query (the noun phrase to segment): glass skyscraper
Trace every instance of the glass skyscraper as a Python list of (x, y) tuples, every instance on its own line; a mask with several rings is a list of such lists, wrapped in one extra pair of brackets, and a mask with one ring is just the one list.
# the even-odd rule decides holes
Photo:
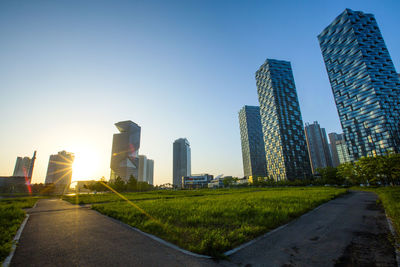
[(239, 118), (241, 141), (242, 153), (244, 176), (249, 177), (249, 176), (258, 177), (267, 177), (266, 166), (265, 147), (264, 143), (261, 123), (260, 110), (259, 106), (249, 106), (245, 105), (239, 112)]
[(311, 163), (311, 166), (313, 174), (317, 173), (317, 168), (325, 168), (332, 165), (332, 160), (329, 148), (325, 129), (320, 127), (319, 123), (315, 120), (313, 124), (306, 123), (305, 128), (305, 132), (308, 150), (309, 155)]
[(318, 38), (331, 85), (349, 153), (352, 160), (356, 160), (363, 156), (383, 155), (388, 151), (400, 152), (400, 81), (375, 19), (373, 15), (347, 9), (338, 16), (332, 23), (319, 34)]
[(267, 59), (256, 73), (256, 77), (262, 127), (264, 139), (268, 175), (275, 180), (290, 180), (308, 178), (311, 174), (310, 164), (307, 151), (300, 108), (297, 95), (291, 66), (290, 62), (271, 59)]
[(111, 171), (110, 179), (113, 180), (119, 177), (126, 181), (129, 181), (131, 174), (136, 179), (138, 179), (139, 171), (139, 151), (140, 143), (141, 127), (132, 121), (128, 120), (129, 121), (122, 121), (114, 124), (120, 132), (120, 133), (113, 135), (112, 153), (110, 165)]
[(186, 176), (191, 176), (191, 151), (189, 141), (185, 138), (180, 138), (175, 140), (173, 144), (173, 185), (177, 187), (182, 187), (182, 178)]

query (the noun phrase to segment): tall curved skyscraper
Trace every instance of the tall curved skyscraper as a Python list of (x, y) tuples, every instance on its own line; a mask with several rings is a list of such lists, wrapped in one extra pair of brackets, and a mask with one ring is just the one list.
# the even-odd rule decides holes
[(110, 166), (111, 168), (111, 172), (110, 179), (116, 179), (118, 176), (127, 182), (132, 174), (138, 180), (139, 158), (140, 137), (141, 131), (141, 127), (129, 120), (127, 121), (122, 121), (115, 124), (120, 133), (113, 135), (113, 140), (111, 160)]
[(376, 21), (374, 15), (347, 9), (319, 34), (318, 38), (334, 96), (346, 143), (351, 159), (356, 160), (364, 156), (382, 155), (389, 151), (400, 153), (400, 81)]
[(303, 127), (303, 123), (292, 70), (290, 62), (286, 61), (270, 59), (266, 59), (265, 63), (260, 67), (256, 74), (257, 87), (260, 106), (260, 113), (264, 139), (268, 176), (276, 181), (302, 179), (312, 176)]

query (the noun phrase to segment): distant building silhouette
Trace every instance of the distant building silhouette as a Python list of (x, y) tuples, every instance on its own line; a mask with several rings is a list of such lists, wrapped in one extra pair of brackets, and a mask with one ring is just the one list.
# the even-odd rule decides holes
[(31, 158), (27, 157), (17, 157), (15, 166), (13, 174), (13, 176), (28, 176), (28, 172), (31, 164)]
[(283, 180), (305, 179), (311, 176), (311, 171), (304, 133), (302, 119), (291, 66), (290, 62), (271, 59), (267, 59), (256, 73), (256, 77), (261, 119), (265, 146), (268, 176), (278, 181)]
[(316, 120), (313, 124), (306, 123), (305, 128), (305, 133), (307, 144), (308, 151), (311, 163), (312, 170), (313, 174), (317, 173), (316, 169), (320, 168), (324, 168), (332, 166), (332, 162), (330, 150), (329, 148), (325, 130), (323, 127), (322, 129)]
[(154, 160), (150, 159), (147, 159), (147, 182), (152, 185), (154, 185)]
[(249, 106), (245, 105), (239, 112), (239, 120), (240, 128), (241, 142), (243, 165), (244, 176), (265, 177), (267, 176), (266, 164), (265, 147), (263, 136), (260, 113), (260, 108), (257, 106)]
[(122, 178), (123, 180), (128, 181), (132, 174), (138, 181), (139, 177), (139, 157), (138, 159), (140, 143), (141, 127), (129, 120), (127, 121), (122, 121), (115, 124), (120, 133), (113, 135), (113, 139), (111, 161), (110, 165), (111, 171), (110, 179), (114, 179), (118, 177)]
[(191, 154), (190, 145), (187, 139), (185, 138), (182, 138), (175, 140), (173, 144), (173, 185), (178, 187), (182, 187), (182, 177), (191, 175)]
[(57, 189), (55, 190), (59, 193), (62, 193), (69, 189), (71, 183), (72, 173), (72, 166), (74, 159), (74, 154), (65, 151), (61, 151), (54, 155), (50, 155), (47, 172), (45, 182), (45, 184), (54, 184)]
[(138, 181), (147, 182), (152, 185), (153, 185), (154, 165), (154, 160), (150, 159), (149, 159), (144, 155), (139, 155), (139, 168)]
[(139, 166), (138, 181), (146, 181), (147, 179), (147, 157), (144, 155), (139, 155)]
[(400, 81), (374, 16), (363, 12), (347, 9), (319, 34), (318, 38), (331, 85), (349, 153), (352, 161), (364, 156), (384, 155), (387, 151), (400, 152)]

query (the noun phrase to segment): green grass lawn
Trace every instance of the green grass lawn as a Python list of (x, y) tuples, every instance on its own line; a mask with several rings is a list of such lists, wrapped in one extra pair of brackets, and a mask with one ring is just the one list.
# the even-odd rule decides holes
[[(111, 201), (119, 199), (110, 195), (96, 196), (88, 196), (84, 199), (85, 203), (110, 201), (106, 203), (93, 204), (92, 208), (102, 213), (117, 219), (142, 230), (160, 237), (183, 248), (197, 253), (220, 257), (224, 252), (265, 233), (279, 226), (288, 222), (323, 203), (332, 199), (346, 192), (346, 190), (327, 187), (285, 187), (281, 188), (256, 188), (213, 190), (181, 191), (157, 191), (149, 193), (136, 193), (124, 194), (130, 201)], [(72, 197), (69, 201), (76, 202)]]
[[(123, 193), (123, 194), (127, 199), (132, 200), (138, 201), (142, 200), (161, 199), (179, 198), (186, 197), (197, 197), (210, 195), (214, 195), (233, 194), (251, 192), (256, 191), (260, 191), (267, 190), (264, 188), (243, 188), (239, 189), (225, 189), (211, 190), (207, 189), (193, 190), (158, 190), (145, 192), (141, 192)], [(103, 203), (119, 201), (122, 199), (114, 193), (98, 193), (96, 194), (82, 194), (71, 196), (63, 196), (63, 199), (73, 204), (84, 204)]]
[(10, 252), (12, 245), (12, 241), (18, 229), (25, 217), (25, 211), (22, 209), (32, 207), (36, 202), (39, 198), (25, 197), (20, 198), (14, 198), (0, 199), (0, 262), (3, 262)]

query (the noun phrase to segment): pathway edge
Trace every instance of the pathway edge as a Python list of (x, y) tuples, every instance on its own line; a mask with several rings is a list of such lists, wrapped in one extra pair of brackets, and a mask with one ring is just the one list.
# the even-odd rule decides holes
[(332, 199), (318, 206), (310, 211), (305, 213), (299, 217), (296, 218), (283, 225), (280, 226), (264, 234), (243, 244), (224, 253), (225, 256), (229, 256), (253, 244), (260, 240), (265, 238), (274, 233), (301, 219), (302, 218), (310, 215), (329, 203), (334, 200), (340, 197), (348, 194), (353, 192), (347, 191), (349, 192), (347, 192)]
[(7, 267), (10, 265), (11, 261), (16, 249), (17, 244), (19, 240), (23, 230), (29, 218), (29, 214), (26, 214), (24, 221), (23, 221), (18, 230), (12, 242), (13, 243), (12, 246), (10, 253), (6, 259), (4, 261), (2, 265), (3, 267)]

